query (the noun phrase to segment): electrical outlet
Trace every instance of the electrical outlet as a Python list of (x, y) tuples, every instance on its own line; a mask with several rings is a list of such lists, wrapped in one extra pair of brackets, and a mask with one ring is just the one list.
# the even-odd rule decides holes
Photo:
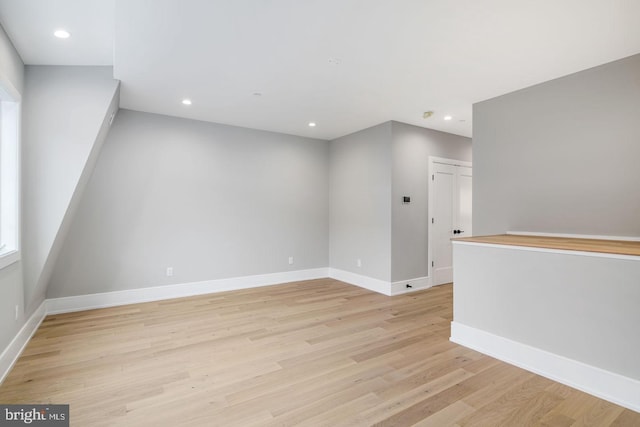
[(288, 261), (289, 265), (293, 265), (294, 263), (294, 257), (292, 256), (291, 255), (288, 259)]
[(357, 267), (362, 267), (362, 263), (360, 258), (358, 258), (357, 261)]
[(172, 277), (173, 275), (173, 267), (167, 267), (166, 270), (166, 276), (168, 277)]

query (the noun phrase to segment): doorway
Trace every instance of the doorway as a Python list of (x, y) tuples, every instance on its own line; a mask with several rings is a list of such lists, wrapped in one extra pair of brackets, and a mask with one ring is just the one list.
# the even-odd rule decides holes
[(434, 157), (429, 157), (429, 240), (430, 274), (433, 286), (453, 282), (452, 253), (452, 246), (451, 239), (458, 237), (468, 237), (472, 235), (472, 164), (468, 162)]

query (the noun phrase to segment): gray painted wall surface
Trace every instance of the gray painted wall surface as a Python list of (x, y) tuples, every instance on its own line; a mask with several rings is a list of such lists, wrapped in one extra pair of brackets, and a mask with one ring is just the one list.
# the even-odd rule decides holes
[(100, 135), (110, 110), (114, 108), (113, 100), (117, 93), (119, 82), (112, 79), (112, 67), (83, 67), (27, 66), (25, 70), (25, 88), (23, 110), (22, 158), (23, 162), (23, 214), (22, 219), (23, 267), (26, 305), (31, 306), (44, 295), (52, 266), (50, 258), (54, 261), (57, 255), (56, 239), (65, 239), (59, 232), (78, 186), (90, 173), (91, 157), (97, 155), (96, 142), (100, 143)]
[(96, 164), (103, 145), (110, 130), (110, 124), (111, 114), (117, 114), (119, 106), (119, 86), (118, 86), (104, 119), (95, 142), (89, 154), (84, 167), (78, 181), (53, 243), (49, 254), (43, 267), (38, 283), (38, 287), (45, 291), (51, 279), (58, 258), (74, 219), (85, 190)]
[[(429, 156), (433, 156), (466, 161), (471, 161), (472, 148), (471, 139), (464, 137), (392, 121), (392, 229), (392, 256), (391, 270), (392, 282), (424, 277), (428, 275), (428, 187), (429, 179), (428, 170)], [(402, 199), (404, 195), (412, 197), (410, 204), (403, 204)]]
[[(383, 124), (331, 141), (330, 146), (330, 267), (389, 282), (391, 275), (391, 121)], [(362, 259), (362, 267), (357, 267), (357, 258)]]
[(22, 94), (24, 85), (24, 65), (20, 56), (12, 44), (9, 38), (2, 27), (0, 25), (0, 72), (3, 77), (11, 82), (11, 83), (18, 92)]
[(640, 380), (638, 325), (640, 321), (638, 276), (640, 278), (640, 261), (501, 248), (493, 248), (480, 245), (468, 245), (454, 244), (454, 257), (456, 265), (454, 272), (454, 321), (483, 331), (632, 378)]
[[(328, 262), (328, 141), (318, 140), (125, 110), (120, 110), (105, 143), (58, 260), (47, 293), (49, 298), (278, 272), (326, 267)], [(165, 277), (166, 267), (174, 267), (174, 277)], [(288, 265), (288, 256), (294, 256), (294, 265)]]
[(474, 105), (474, 183), (473, 214), (474, 234), (494, 234), (510, 230), (624, 236), (640, 236), (640, 193), (637, 186), (640, 181), (640, 119), (640, 54), (483, 102)]
[[(22, 265), (20, 261), (0, 270), (0, 354), (5, 349), (25, 323), (25, 320), (33, 313), (24, 311), (24, 293), (22, 271)], [(20, 57), (3, 29), (0, 26), (0, 73), (5, 81), (8, 81), (22, 96), (23, 90), (23, 83), (24, 65)], [(14, 312), (16, 304), (19, 308), (19, 317), (15, 321)]]
[[(24, 296), (21, 266), (21, 262), (16, 262), (0, 270), (0, 354), (2, 353), (24, 325), (27, 319), (32, 313), (28, 312), (24, 313)], [(17, 304), (20, 310), (18, 320), (15, 320), (15, 307)]]

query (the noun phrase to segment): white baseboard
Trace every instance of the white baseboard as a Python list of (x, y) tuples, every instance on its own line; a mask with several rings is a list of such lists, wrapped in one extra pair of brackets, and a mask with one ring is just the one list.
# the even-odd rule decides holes
[(323, 268), (257, 275), (179, 284), (134, 289), (93, 294), (47, 299), (46, 304), (47, 314), (56, 314), (122, 305), (176, 298), (243, 289), (328, 277), (328, 268)]
[(391, 296), (391, 283), (389, 282), (354, 273), (334, 268), (329, 268), (329, 277), (338, 280), (354, 285), (376, 292), (389, 296)]
[(21, 354), (31, 338), (36, 331), (46, 315), (46, 305), (44, 300), (26, 322), (15, 337), (0, 355), (0, 384), (1, 384)]
[(451, 325), (451, 341), (556, 381), (640, 413), (640, 381), (552, 353), (471, 327), (453, 321)]
[[(431, 277), (427, 276), (418, 278), (395, 282), (391, 283), (391, 295), (398, 295), (421, 290), (427, 289), (432, 287), (432, 282)], [(407, 288), (407, 284), (411, 286), (411, 288)]]
[(609, 240), (629, 241), (633, 241), (635, 242), (640, 241), (640, 237), (620, 236), (593, 235), (577, 234), (553, 233), (532, 232), (516, 231), (507, 231), (506, 234), (513, 235), (527, 236), (544, 237), (554, 237), (567, 238), (586, 239)]

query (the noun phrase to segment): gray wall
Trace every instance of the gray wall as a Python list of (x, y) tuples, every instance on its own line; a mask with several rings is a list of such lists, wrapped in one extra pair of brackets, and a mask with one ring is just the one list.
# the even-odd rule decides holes
[[(476, 245), (454, 244), (455, 269), (454, 274), (454, 322), (483, 331), (635, 379), (640, 381), (638, 326), (640, 322), (638, 277), (640, 277), (640, 262), (635, 260), (553, 253)], [(514, 360), (527, 365), (536, 361)]]
[[(428, 185), (429, 181), (428, 170), (428, 157), (433, 156), (465, 161), (471, 161), (472, 150), (471, 139), (464, 137), (392, 121), (392, 220), (391, 233), (392, 237), (391, 272), (392, 282), (424, 277), (428, 275)], [(412, 197), (410, 204), (403, 204), (402, 199), (404, 195)]]
[[(0, 354), (4, 350), (24, 324), (26, 318), (32, 314), (24, 312), (24, 294), (21, 261), (0, 270)], [(4, 84), (11, 84), (16, 91), (23, 94), (23, 84), (24, 64), (2, 27), (0, 27), (0, 77)], [(15, 321), (14, 312), (16, 304), (19, 308), (19, 318)]]
[[(278, 272), (326, 267), (328, 262), (328, 141), (318, 140), (131, 111), (120, 110), (105, 143), (55, 267), (47, 294), (49, 298)], [(174, 267), (174, 277), (165, 277), (166, 267)], [(288, 265), (288, 256), (294, 256), (294, 265)]]
[(73, 215), (68, 209), (74, 206), (73, 198), (79, 199), (83, 184), (88, 178), (106, 131), (107, 121), (111, 112), (117, 108), (118, 81), (113, 79), (111, 67), (85, 67), (27, 66), (25, 72), (25, 89), (23, 108), (22, 160), (23, 198), (22, 235), (25, 296), (27, 306), (36, 304), (42, 297), (66, 230), (62, 226), (66, 216), (68, 223)]
[(2, 27), (0, 25), (0, 72), (3, 79), (9, 81), (19, 93), (23, 94), (24, 80), (24, 64), (20, 56), (16, 50)]
[(640, 236), (640, 194), (638, 188), (640, 170), (640, 54), (483, 102), (474, 105), (474, 177), (473, 222), (475, 235), (501, 233), (510, 230), (624, 236)]
[[(330, 267), (389, 282), (391, 274), (391, 121), (383, 124), (331, 141), (330, 146)], [(357, 268), (357, 259), (361, 259), (362, 266)]]

